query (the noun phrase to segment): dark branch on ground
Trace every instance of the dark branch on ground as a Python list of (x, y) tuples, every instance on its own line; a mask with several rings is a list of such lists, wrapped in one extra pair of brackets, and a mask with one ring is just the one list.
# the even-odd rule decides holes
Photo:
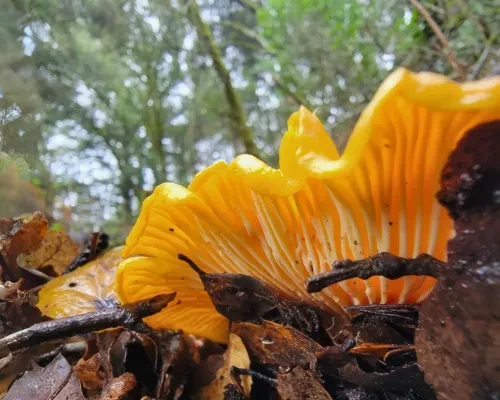
[(0, 358), (12, 352), (57, 339), (61, 339), (110, 328), (122, 326), (134, 331), (143, 332), (150, 332), (150, 329), (142, 322), (142, 318), (155, 314), (165, 307), (171, 301), (175, 298), (176, 293), (158, 295), (152, 298), (138, 302), (128, 304), (121, 307), (106, 309), (65, 318), (39, 323), (10, 335), (0, 339)]
[(276, 380), (256, 371), (250, 369), (240, 368), (235, 366), (231, 366), (230, 372), (231, 376), (244, 375), (250, 376), (253, 378), (259, 379), (268, 384), (272, 387), (276, 387)]
[(439, 272), (444, 264), (440, 261), (427, 254), (422, 254), (414, 259), (408, 259), (396, 256), (389, 253), (383, 252), (371, 257), (358, 261), (346, 260), (338, 261), (334, 263), (332, 271), (326, 272), (310, 278), (306, 280), (307, 290), (310, 293), (318, 292), (331, 285), (353, 278), (367, 279), (373, 276), (382, 276), (392, 280), (410, 275), (439, 277)]

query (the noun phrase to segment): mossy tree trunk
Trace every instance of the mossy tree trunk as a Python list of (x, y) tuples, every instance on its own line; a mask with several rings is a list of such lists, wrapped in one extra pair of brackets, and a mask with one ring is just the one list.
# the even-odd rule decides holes
[(230, 74), (225, 65), (222, 57), (221, 50), (215, 42), (211, 29), (201, 18), (201, 12), (196, 0), (186, 0), (188, 16), (196, 29), (200, 38), (204, 43), (211, 58), (215, 69), (224, 86), (224, 92), (230, 108), (229, 116), (232, 124), (233, 134), (243, 143), (246, 153), (259, 157), (259, 152), (254, 140), (253, 134), (246, 123), (246, 115), (242, 105), (241, 99), (232, 84)]

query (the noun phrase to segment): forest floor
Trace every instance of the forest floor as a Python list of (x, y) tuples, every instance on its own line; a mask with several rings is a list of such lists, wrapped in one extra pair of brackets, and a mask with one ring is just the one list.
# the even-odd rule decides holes
[[(53, 319), (44, 316), (37, 307), (39, 290), (56, 277), (77, 271), (94, 260), (104, 260), (108, 240), (105, 234), (92, 234), (81, 250), (65, 233), (48, 231), (46, 218), (38, 212), (26, 217), (0, 220), (0, 254), (2, 283), (0, 287), (0, 398), (41, 400), (84, 399), (332, 399), (358, 400), (381, 399), (486, 399), (499, 393), (499, 347), (500, 261), (500, 160), (494, 150), (500, 148), (499, 134), (485, 131), (464, 138), (450, 157), (444, 170), (438, 199), (449, 211), (455, 223), (456, 236), (448, 242), (448, 263), (443, 263), (427, 255), (408, 260), (384, 252), (361, 261), (341, 261), (332, 272), (311, 278), (307, 283), (311, 292), (350, 278), (380, 275), (393, 279), (405, 276), (424, 275), (438, 278), (438, 283), (430, 298), (422, 304), (379, 304), (354, 306), (336, 314), (328, 313), (303, 303), (283, 299), (254, 277), (228, 274), (199, 274), (217, 310), (231, 321), (228, 344), (222, 345), (178, 331), (155, 331), (142, 322), (142, 318), (154, 314), (175, 299), (175, 293), (168, 293), (140, 302), (121, 306), (115, 301), (100, 301), (92, 312)], [(196, 270), (200, 270), (191, 260), (181, 255)]]

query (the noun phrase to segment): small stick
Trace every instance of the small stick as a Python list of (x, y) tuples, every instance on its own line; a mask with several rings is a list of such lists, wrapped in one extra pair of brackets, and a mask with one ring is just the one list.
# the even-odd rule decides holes
[(421, 305), (418, 304), (368, 304), (364, 305), (358, 305), (348, 306), (344, 307), (349, 311), (374, 312), (384, 311), (384, 309), (397, 311), (401, 310), (406, 311), (406, 310), (413, 311), (418, 311)]
[(231, 366), (230, 372), (231, 376), (240, 375), (245, 375), (253, 377), (263, 381), (273, 387), (276, 387), (276, 380), (269, 377), (256, 371), (255, 371), (248, 369), (240, 368), (235, 366)]
[(434, 19), (424, 6), (417, 0), (409, 0), (412, 5), (417, 9), (427, 22), (437, 37), (440, 41), (443, 47), (443, 49), (448, 61), (457, 73), (461, 81), (465, 81), (466, 77), (466, 73), (465, 68), (462, 62), (460, 61), (451, 47), (446, 37)]
[(123, 326), (132, 330), (143, 331), (149, 331), (148, 327), (142, 323), (142, 318), (152, 315), (158, 312), (176, 297), (176, 293), (158, 295), (149, 299), (138, 302), (127, 304), (120, 307), (105, 309), (64, 318), (39, 323), (0, 339), (0, 358), (11, 352), (30, 347), (41, 343), (88, 333), (105, 329)]
[(427, 254), (422, 254), (414, 259), (406, 259), (384, 252), (365, 259), (356, 261), (346, 260), (338, 261), (334, 263), (332, 271), (327, 272), (317, 275), (306, 280), (307, 290), (310, 293), (318, 292), (331, 285), (353, 278), (367, 279), (373, 276), (382, 276), (392, 280), (410, 275), (438, 277), (440, 269), (445, 264)]
[(58, 346), (53, 350), (42, 354), (35, 359), (38, 364), (47, 364), (53, 360), (58, 354), (66, 355), (77, 354), (83, 354), (86, 350), (88, 344), (84, 341), (77, 342), (73, 342), (62, 344)]

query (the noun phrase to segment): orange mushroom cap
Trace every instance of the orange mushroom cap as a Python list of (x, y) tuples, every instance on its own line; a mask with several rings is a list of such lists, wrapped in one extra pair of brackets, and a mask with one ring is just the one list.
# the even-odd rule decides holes
[(387, 78), (361, 116), (341, 157), (318, 118), (303, 107), (291, 116), (280, 149), (280, 169), (274, 169), (252, 156), (242, 155), (229, 164), (218, 162), (198, 174), (188, 188), (172, 183), (163, 183), (144, 201), (140, 215), (127, 240), (123, 255), (128, 258), (118, 267), (115, 287), (120, 300), (125, 303), (141, 300), (160, 293), (177, 292), (177, 299), (162, 311), (145, 321), (154, 328), (179, 329), (220, 342), (227, 342), (227, 320), (217, 313), (196, 273), (176, 257), (180, 253), (185, 254), (207, 272), (224, 272), (248, 274), (258, 278), (288, 298), (301, 300), (335, 312), (339, 307), (357, 304), (419, 302), (426, 298), (436, 282), (433, 278), (411, 276), (395, 280), (373, 277), (367, 280), (354, 279), (331, 286), (319, 293), (307, 294), (305, 279), (329, 270), (335, 260), (364, 258), (383, 251), (404, 257), (415, 257), (421, 253), (427, 253), (445, 262), (447, 241), (453, 234), (451, 219), (435, 198), (442, 168), (453, 148), (467, 130), (479, 124), (500, 118), (500, 77), (460, 84), (433, 73), (413, 73), (399, 68)]

